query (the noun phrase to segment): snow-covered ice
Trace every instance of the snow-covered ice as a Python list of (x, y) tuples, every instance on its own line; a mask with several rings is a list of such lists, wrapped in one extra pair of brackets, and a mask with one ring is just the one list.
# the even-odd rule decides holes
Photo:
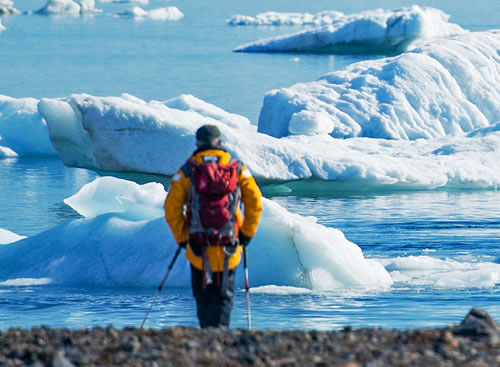
[[(311, 52), (326, 53), (385, 54), (405, 51), (417, 41), (463, 34), (467, 32), (458, 25), (448, 22), (450, 17), (441, 10), (427, 7), (415, 6), (392, 10), (379, 9), (345, 16), (327, 17), (332, 21), (321, 27), (302, 31), (288, 35), (283, 35), (260, 40), (236, 47), (233, 51), (240, 52)], [(280, 16), (272, 14), (260, 18), (289, 19), (291, 23), (297, 16), (284, 14)], [(245, 19), (239, 18), (233, 21), (245, 22)], [(278, 23), (287, 23), (281, 19)], [(321, 19), (320, 14), (316, 18)]]
[[(0, 247), (0, 257), (4, 265), (0, 270), (0, 280), (24, 278), (49, 278), (53, 284), (77, 284), (113, 286), (152, 286), (157, 284), (167, 259), (172, 256), (177, 247), (165, 221), (162, 206), (167, 192), (152, 184), (138, 185), (118, 178), (102, 177), (84, 187), (66, 202), (79, 212), (88, 214), (89, 218), (72, 220), (34, 236)], [(314, 218), (306, 218), (289, 212), (279, 205), (267, 199), (263, 199), (264, 210), (258, 231), (249, 248), (249, 257), (252, 261), (253, 271), (252, 281), (255, 286), (268, 284), (321, 289), (332, 289), (348, 287), (384, 288), (391, 285), (392, 281), (387, 271), (375, 260), (365, 259), (360, 248), (345, 238), (342, 232), (317, 224)], [(186, 260), (182, 259), (176, 266), (170, 285), (190, 286)]]
[(500, 121), (500, 64), (499, 60), (500, 44), (500, 31), (477, 32), (427, 43), (414, 50), (395, 57), (354, 63), (345, 69), (324, 75), (316, 81), (271, 91), (266, 94), (259, 119), (259, 131), (275, 137), (281, 137), (293, 134), (311, 134), (327, 132), (335, 138), (360, 137), (413, 140), (422, 138), (429, 139), (467, 132), (487, 127)]
[(50, 15), (57, 14), (71, 15), (75, 16), (80, 15), (81, 8), (80, 4), (72, 0), (48, 0), (45, 6), (35, 12), (35, 13), (40, 14)]
[[(31, 237), (25, 238), (0, 229), (0, 258), (4, 264), (0, 269), (0, 281), (4, 284), (37, 284), (153, 287), (159, 283), (166, 264), (170, 261), (177, 247), (164, 219), (162, 206), (166, 193), (160, 184), (139, 185), (122, 179), (102, 177), (86, 185), (65, 202), (87, 217), (64, 222), (56, 227)], [(318, 224), (315, 217), (305, 217), (291, 213), (272, 200), (263, 199), (263, 212), (260, 225), (249, 249), (249, 260), (252, 271), (252, 286), (263, 293), (296, 294), (312, 291), (329, 291), (341, 289), (386, 289), (392, 286), (401, 287), (413, 286), (452, 289), (494, 287), (500, 283), (500, 264), (477, 259), (441, 259), (425, 255), (378, 259), (366, 259), (359, 246), (347, 240), (341, 231)], [(189, 266), (185, 258), (180, 257), (169, 278), (169, 286), (190, 287)], [(238, 278), (244, 277), (240, 270)]]
[(234, 15), (225, 21), (231, 25), (317, 25), (331, 24), (337, 19), (345, 16), (344, 13), (337, 11), (323, 11), (315, 14), (307, 13), (284, 13), (271, 11), (258, 14), (255, 16), (239, 15)]
[(33, 98), (24, 98), (16, 99), (8, 96), (0, 95), (0, 158), (13, 157), (54, 156), (58, 155), (51, 143), (48, 135), (46, 122), (43, 117), (38, 113), (37, 106), (39, 101)]
[(427, 43), (414, 50), (395, 57), (359, 62), (339, 71), (324, 75), (319, 80), (268, 92), (261, 111), (258, 128), (245, 117), (227, 112), (191, 95), (184, 95), (165, 101), (145, 101), (126, 93), (118, 97), (102, 97), (80, 94), (59, 98), (23, 99), (0, 96), (0, 156), (17, 157), (58, 154), (66, 165), (93, 169), (101, 172), (138, 173), (172, 176), (194, 149), (194, 133), (199, 126), (206, 123), (217, 124), (221, 129), (225, 146), (234, 156), (244, 161), (265, 190), (326, 191), (333, 190), (466, 188), (471, 189), (497, 189), (500, 184), (500, 92), (497, 87), (500, 82), (500, 31), (476, 32)]
[[(20, 14), (20, 11), (15, 8), (14, 6), (14, 2), (11, 0), (0, 0), (0, 15), (15, 15)], [(2, 30), (1, 19), (0, 21), (0, 30)]]
[(118, 16), (131, 17), (137, 19), (169, 20), (174, 21), (181, 19), (184, 15), (177, 7), (173, 6), (153, 9), (149, 10), (145, 10), (138, 6), (134, 6), (133, 8), (114, 14)]

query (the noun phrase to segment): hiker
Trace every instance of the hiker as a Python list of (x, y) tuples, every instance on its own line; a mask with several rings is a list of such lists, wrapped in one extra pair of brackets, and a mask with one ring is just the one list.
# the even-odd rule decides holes
[[(190, 263), (193, 295), (196, 301), (198, 321), (201, 328), (214, 327), (229, 327), (230, 315), (232, 309), (235, 278), (235, 271), (241, 259), (242, 246), (247, 246), (256, 232), (262, 210), (261, 193), (248, 168), (238, 161), (232, 160), (231, 155), (222, 148), (221, 134), (216, 125), (203, 125), (196, 132), (196, 149), (192, 155), (173, 177), (164, 206), (166, 220), (178, 245), (186, 250), (186, 256)], [(240, 200), (243, 205), (243, 216), (240, 210)], [(222, 181), (209, 177), (224, 177)]]

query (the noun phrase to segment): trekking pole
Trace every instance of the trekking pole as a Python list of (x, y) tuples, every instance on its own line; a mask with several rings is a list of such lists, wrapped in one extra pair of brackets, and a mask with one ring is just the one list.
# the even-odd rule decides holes
[(142, 329), (152, 309), (154, 304), (160, 293), (167, 279), (169, 274), (173, 267), (176, 261), (178, 256), (180, 253), (182, 248), (179, 246), (172, 260), (164, 277), (162, 281), (158, 287), (156, 294), (148, 310), (142, 323), (140, 328)]
[(251, 314), (250, 305), (249, 284), (248, 270), (247, 261), (247, 251), (246, 246), (243, 246), (244, 263), (245, 281), (246, 302), (247, 310), (247, 316), (248, 328), (250, 331), (251, 327)]

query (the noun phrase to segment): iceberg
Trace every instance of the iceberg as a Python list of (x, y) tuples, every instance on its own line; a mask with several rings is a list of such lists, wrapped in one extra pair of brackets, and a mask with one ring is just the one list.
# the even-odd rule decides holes
[(77, 16), (87, 14), (101, 13), (103, 10), (95, 8), (95, 0), (80, 0), (78, 2), (71, 0), (48, 0), (45, 6), (39, 10), (35, 11), (35, 14), (48, 15), (64, 15)]
[(116, 3), (120, 4), (131, 3), (142, 5), (147, 5), (149, 4), (149, 0), (98, 0), (102, 3)]
[[(139, 185), (118, 178), (101, 177), (83, 187), (80, 192), (65, 201), (76, 210), (90, 216), (65, 222), (45, 232), (0, 247), (0, 258), (3, 265), (0, 269), (0, 280), (4, 282), (16, 279), (50, 279), (50, 284), (63, 285), (77, 285), (153, 287), (159, 284), (165, 268), (176, 250), (177, 246), (163, 217), (163, 202), (167, 193), (157, 186), (152, 189), (151, 184)], [(278, 204), (267, 199), (263, 199), (264, 210), (257, 234), (253, 240), (248, 252), (253, 286), (272, 285), (298, 287), (311, 289), (364, 288), (385, 288), (393, 284), (389, 274), (377, 260), (365, 259), (360, 248), (346, 239), (341, 231), (317, 224), (314, 217), (305, 218), (289, 212)], [(176, 265), (169, 280), (169, 286), (190, 286), (189, 266), (183, 257)], [(243, 285), (243, 273), (238, 272)]]
[[(0, 15), (16, 15), (21, 13), (20, 11), (15, 8), (14, 7), (14, 2), (11, 0), (0, 0)], [(0, 31), (2, 30), (1, 19), (0, 21)]]
[(398, 56), (355, 63), (345, 69), (324, 75), (315, 81), (271, 91), (266, 94), (259, 118), (258, 131), (278, 138), (306, 131), (310, 134), (326, 132), (336, 138), (367, 137), (374, 138), (416, 140), (421, 138), (428, 139), (460, 134), (487, 127), (500, 121), (500, 64), (499, 60), (500, 46), (500, 30), (476, 32), (460, 36), (432, 41)]
[(26, 236), (22, 236), (12, 232), (5, 229), (0, 228), (0, 245), (4, 245), (21, 240), (22, 239), (26, 238)]
[(500, 283), (500, 265), (493, 262), (463, 261), (459, 261), (452, 259), (444, 259), (434, 258), (427, 256), (410, 256), (406, 257), (399, 257), (391, 259), (381, 259), (380, 261), (389, 272), (395, 283), (407, 285), (414, 287), (432, 287), (438, 289), (462, 289), (475, 287), (476, 288), (491, 288)]
[[(129, 95), (118, 97), (98, 97), (87, 95), (74, 95), (61, 99), (41, 99), (37, 107), (47, 123), (50, 140), (66, 165), (91, 169), (102, 172), (137, 173), (150, 174), (160, 177), (173, 176), (195, 148), (195, 130), (204, 123), (216, 124), (220, 128), (225, 147), (235, 158), (240, 159), (248, 166), (264, 190), (319, 192), (327, 192), (343, 190), (359, 191), (373, 189), (434, 189), (440, 187), (494, 189), (500, 185), (500, 173), (496, 167), (500, 157), (500, 133), (492, 126), (471, 131), (472, 136), (446, 136), (434, 139), (394, 140), (366, 138), (336, 139), (327, 134), (290, 135), (279, 139), (256, 131), (256, 127), (243, 117), (227, 113), (194, 97), (181, 97), (165, 102), (154, 101), (146, 102)], [(283, 110), (279, 114), (286, 115)]]
[(39, 101), (33, 98), (23, 98), (17, 99), (2, 95), (0, 95), (0, 158), (26, 157), (43, 156), (58, 156), (49, 138), (46, 121), (38, 112), (37, 107)]
[(315, 14), (307, 13), (283, 13), (270, 11), (268, 12), (257, 14), (256, 17), (243, 15), (234, 15), (226, 20), (227, 24), (234, 25), (317, 25), (331, 24), (340, 18), (345, 16), (344, 13), (336, 11), (323, 11)]
[(175, 6), (160, 8), (149, 10), (145, 10), (138, 6), (134, 6), (133, 8), (122, 12), (116, 13), (117, 16), (131, 17), (135, 19), (144, 19), (163, 20), (176, 21), (184, 17), (183, 13)]
[(51, 15), (58, 14), (73, 15), (75, 16), (80, 14), (81, 7), (78, 3), (72, 0), (48, 0), (45, 6), (35, 12), (36, 14)]
[[(321, 27), (302, 31), (289, 35), (283, 35), (253, 42), (236, 47), (234, 52), (293, 52), (355, 54), (390, 54), (402, 52), (413, 46), (419, 40), (452, 36), (467, 33), (459, 25), (448, 22), (450, 16), (438, 9), (426, 7), (415, 6), (392, 10), (379, 9), (351, 15), (342, 16), (338, 15), (326, 17), (330, 22), (323, 22), (320, 14), (309, 21), (327, 25)], [(256, 23), (261, 19), (281, 23), (280, 18), (288, 19), (291, 24), (296, 15), (280, 15), (275, 14), (257, 16)], [(238, 17), (231, 21), (235, 23), (252, 23), (251, 19)], [(304, 18), (312, 18), (304, 14)]]

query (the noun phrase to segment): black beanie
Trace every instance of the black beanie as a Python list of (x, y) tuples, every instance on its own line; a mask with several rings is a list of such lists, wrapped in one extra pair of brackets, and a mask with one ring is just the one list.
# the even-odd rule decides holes
[(217, 126), (213, 125), (203, 125), (197, 130), (196, 135), (196, 139), (197, 141), (206, 142), (210, 142), (215, 139), (220, 138), (221, 134), (220, 131)]

